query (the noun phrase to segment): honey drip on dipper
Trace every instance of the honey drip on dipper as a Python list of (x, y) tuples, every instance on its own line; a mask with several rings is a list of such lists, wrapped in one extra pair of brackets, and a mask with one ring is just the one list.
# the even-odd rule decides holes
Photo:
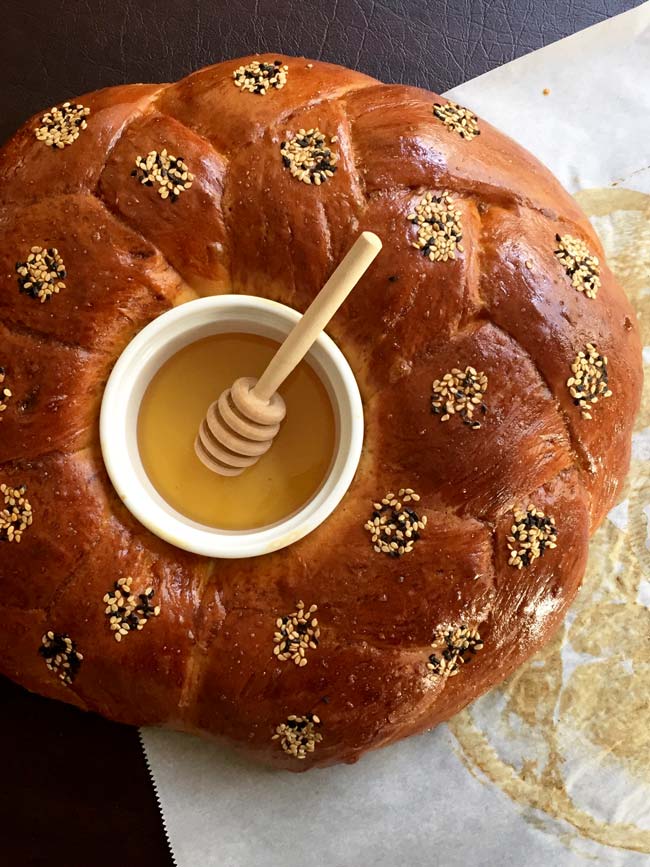
[(277, 390), (303, 358), (380, 251), (382, 242), (373, 232), (363, 232), (280, 347), (260, 378), (241, 377), (212, 404), (200, 426), (195, 442), (195, 453), (206, 467), (222, 476), (237, 476), (256, 463), (259, 458), (270, 449), (286, 413), (286, 406)]

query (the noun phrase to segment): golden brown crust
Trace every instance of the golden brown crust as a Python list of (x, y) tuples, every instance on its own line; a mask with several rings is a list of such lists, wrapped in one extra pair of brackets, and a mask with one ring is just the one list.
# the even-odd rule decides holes
[[(169, 306), (179, 288), (180, 280), (151, 243), (118, 221), (95, 197), (88, 194), (47, 198), (24, 208), (7, 208), (0, 222), (0, 321), (10, 328), (49, 337), (60, 343), (109, 353), (113, 360), (135, 332)], [(16, 265), (26, 260), (34, 246), (58, 251), (66, 270), (65, 287), (54, 298), (42, 303), (19, 289)]]
[[(586, 563), (589, 536), (613, 502), (628, 466), (632, 422), (638, 407), (641, 375), (639, 336), (633, 311), (607, 268), (595, 233), (572, 199), (535, 159), (480, 119), (478, 136), (464, 138), (433, 114), (446, 100), (416, 88), (382, 85), (366, 76), (322, 63), (270, 55), (217, 64), (169, 86), (133, 85), (88, 94), (77, 101), (89, 107), (88, 126), (63, 150), (48, 147), (33, 136), (41, 116), (30, 120), (0, 152), (0, 361), (11, 396), (0, 416), (0, 483), (25, 492), (33, 519), (19, 542), (0, 542), (0, 671), (31, 689), (132, 724), (164, 724), (229, 740), (262, 760), (294, 770), (345, 760), (440, 722), (503, 678), (552, 636), (578, 588)], [(368, 228), (382, 236), (384, 249), (329, 329), (354, 368), (365, 404), (366, 442), (356, 479), (333, 517), (293, 547), (255, 560), (213, 562), (175, 550), (152, 536), (125, 511), (110, 487), (97, 447), (97, 420), (103, 382), (120, 351), (136, 331), (182, 297), (228, 290), (265, 295), (304, 310), (358, 231)], [(428, 520), (411, 552), (395, 558), (375, 550), (365, 523), (379, 515), (373, 502), (412, 487), (422, 499), (401, 504)], [(299, 130), (319, 128), (338, 157), (335, 173), (320, 185), (301, 183), (283, 162), (279, 148)], [(586, 420), (566, 387), (574, 359), (590, 342), (608, 359), (610, 397), (601, 397)], [(432, 260), (418, 248), (417, 210), (428, 191), (436, 199), (449, 190), (449, 218), (463, 234), (444, 236), (455, 258)], [(33, 247), (56, 248), (65, 265), (64, 289), (44, 302), (20, 290), (16, 269)], [(472, 416), (432, 414), (432, 383), (468, 367), (487, 379)], [(194, 178), (173, 202), (132, 175), (137, 157), (164, 150), (183, 159)], [(597, 298), (576, 290), (556, 254), (557, 234), (580, 238), (601, 261)], [(305, 651), (305, 666), (275, 653), (285, 620), (300, 604), (317, 606), (319, 636)], [(257, 59), (288, 64), (287, 84), (262, 96), (235, 88), (232, 71)], [(513, 522), (524, 521), (537, 532), (531, 505), (544, 513), (545, 550), (518, 569), (511, 539)], [(294, 714), (319, 735), (304, 762), (294, 758), (282, 726)]]
[(127, 123), (139, 114), (146, 111), (152, 100), (162, 89), (161, 85), (144, 85), (136, 84), (103, 89), (70, 101), (90, 108), (93, 121), (71, 146), (60, 149), (47, 147), (35, 137), (34, 130), (40, 126), (41, 112), (29, 120), (0, 151), (0, 206), (24, 205), (51, 196), (93, 191), (106, 162), (107, 154), (111, 150)]
[[(629, 465), (631, 425), (638, 409), (642, 374), (640, 368), (640, 343), (635, 312), (605, 263), (600, 244), (586, 218), (570, 233), (585, 240), (601, 259), (601, 286), (596, 299), (587, 299), (581, 292), (566, 290), (566, 273), (557, 258), (548, 256), (549, 245), (555, 245), (555, 236), (565, 231), (561, 223), (529, 211), (509, 213), (496, 210), (486, 215), (483, 231), (490, 243), (483, 242), (482, 290), (493, 321), (510, 334), (514, 334), (525, 351), (534, 359), (541, 376), (552, 391), (570, 436), (582, 482), (591, 496), (591, 516), (592, 530), (599, 525), (613, 502)], [(609, 359), (609, 376), (617, 378), (613, 396), (598, 403), (591, 421), (584, 420), (567, 387), (568, 369), (576, 354), (591, 341), (601, 353)]]
[[(312, 62), (305, 58), (291, 58), (280, 55), (253, 55), (233, 61), (228, 61), (201, 69), (162, 92), (156, 102), (158, 109), (171, 115), (210, 141), (217, 150), (227, 156), (232, 156), (261, 137), (267, 128), (303, 109), (305, 105), (325, 103), (336, 100), (358, 89), (375, 85), (375, 80), (360, 73), (331, 64)], [(268, 62), (278, 59), (290, 66), (288, 83), (284, 88), (272, 91), (264, 97), (255, 94), (243, 93), (233, 85), (233, 73), (237, 68), (262, 59)]]
[(42, 455), (53, 451), (74, 450), (86, 447), (97, 434), (94, 429), (98, 415), (103, 386), (113, 362), (110, 356), (59, 343), (35, 333), (10, 329), (0, 323), (1, 363), (5, 371), (5, 382), (12, 395), (7, 401), (0, 425), (0, 464), (25, 459), (35, 459)]
[[(100, 179), (99, 190), (108, 207), (155, 245), (186, 282), (205, 294), (228, 289), (229, 258), (228, 241), (221, 209), (221, 199), (227, 162), (203, 139), (170, 117), (153, 112), (131, 124), (114, 148)], [(154, 150), (159, 152), (165, 149), (175, 157), (182, 157), (193, 177), (190, 190), (183, 192), (171, 206), (161, 207), (163, 203), (150, 187), (137, 183), (131, 173), (135, 168), (135, 156), (145, 156)], [(201, 226), (199, 232), (186, 231), (189, 225)]]

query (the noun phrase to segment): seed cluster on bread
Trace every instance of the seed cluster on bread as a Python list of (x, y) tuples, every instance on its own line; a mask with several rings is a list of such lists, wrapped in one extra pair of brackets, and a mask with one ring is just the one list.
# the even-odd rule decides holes
[[(632, 426), (640, 400), (641, 358), (635, 316), (605, 261), (599, 239), (573, 200), (534, 158), (463, 106), (420, 89), (380, 83), (352, 70), (297, 58), (264, 54), (199, 70), (176, 84), (118, 86), (68, 100), (28, 121), (0, 152), (0, 673), (36, 691), (133, 725), (157, 724), (224, 738), (260, 759), (295, 771), (346, 760), (442, 722), (513, 671), (551, 637), (576, 593), (585, 568), (589, 538), (614, 502), (628, 467)], [(354, 370), (364, 401), (366, 442), (356, 478), (336, 512), (309, 536), (283, 551), (246, 561), (211, 561), (182, 552), (154, 537), (130, 516), (109, 484), (99, 452), (97, 422), (103, 386), (119, 353), (139, 329), (171, 306), (205, 294), (231, 292), (263, 295), (304, 311), (360, 230), (378, 233), (384, 249), (329, 328)]]

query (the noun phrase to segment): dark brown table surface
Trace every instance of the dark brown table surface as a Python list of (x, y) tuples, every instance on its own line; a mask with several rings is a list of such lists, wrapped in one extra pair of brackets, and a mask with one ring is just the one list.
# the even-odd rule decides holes
[[(171, 0), (0, 0), (4, 81), (0, 90), (0, 139), (5, 140), (21, 122), (36, 111), (88, 90), (125, 82), (175, 80), (199, 66), (257, 51), (279, 51), (342, 63), (383, 79), (420, 85), (440, 92), (526, 53), (635, 6), (638, 0), (396, 0)], [(136, 731), (30, 694), (0, 677), (0, 867), (117, 867), (170, 867), (172, 860)]]

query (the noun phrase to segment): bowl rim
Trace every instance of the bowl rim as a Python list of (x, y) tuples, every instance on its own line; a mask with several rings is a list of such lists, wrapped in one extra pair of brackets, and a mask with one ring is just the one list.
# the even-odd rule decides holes
[(166, 311), (143, 328), (127, 345), (115, 363), (105, 387), (100, 410), (100, 445), (107, 472), (118, 497), (135, 518), (157, 536), (179, 548), (208, 557), (232, 559), (258, 556), (278, 550), (301, 539), (326, 520), (340, 502), (353, 480), (360, 459), (364, 433), (363, 406), (357, 382), (344, 354), (327, 334), (322, 333), (306, 357), (327, 388), (337, 416), (338, 432), (337, 443), (329, 471), (317, 492), (302, 508), (275, 524), (249, 530), (218, 530), (196, 522), (173, 509), (155, 489), (142, 465), (137, 444), (137, 418), (142, 397), (150, 381), (162, 364), (184, 346), (209, 335), (229, 330), (248, 331), (281, 339), (301, 317), (298, 311), (272, 300), (250, 295), (224, 294), (192, 300)]

